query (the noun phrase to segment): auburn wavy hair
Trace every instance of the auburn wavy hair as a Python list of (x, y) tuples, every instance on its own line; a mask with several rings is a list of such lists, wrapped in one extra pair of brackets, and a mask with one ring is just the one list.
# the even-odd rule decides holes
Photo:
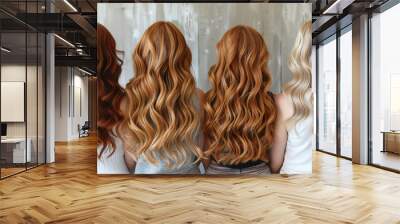
[(97, 118), (97, 144), (102, 147), (99, 156), (100, 157), (109, 146), (111, 149), (111, 154), (114, 153), (116, 145), (113, 136), (115, 135), (114, 128), (123, 118), (120, 106), (122, 100), (124, 96), (124, 89), (120, 86), (118, 81), (121, 73), (121, 68), (122, 62), (118, 57), (116, 51), (116, 43), (111, 33), (101, 24), (97, 24), (97, 92), (98, 103)]
[(217, 63), (211, 67), (209, 74), (209, 80), (212, 87), (206, 94), (205, 114), (206, 113), (205, 133), (207, 140), (207, 146), (206, 155), (210, 156), (218, 162), (225, 165), (244, 163), (249, 161), (262, 160), (267, 160), (267, 151), (271, 145), (273, 137), (272, 133), (277, 114), (276, 108), (272, 97), (269, 93), (272, 79), (267, 67), (269, 58), (269, 53), (262, 36), (254, 29), (248, 26), (239, 25), (232, 28), (225, 33), (220, 41), (217, 43), (218, 59)]
[(160, 21), (153, 24), (146, 30), (137, 44), (133, 53), (135, 76), (126, 86), (127, 100), (127, 114), (117, 130), (125, 143), (125, 149), (133, 155), (136, 161), (141, 154), (150, 164), (156, 164), (161, 161), (169, 167), (178, 168), (185, 164), (194, 153), (198, 160), (202, 158), (202, 151), (195, 143), (195, 137), (198, 133), (200, 120), (197, 114), (193, 100), (196, 93), (196, 84), (191, 71), (192, 55), (183, 35), (175, 25), (169, 22)]
[(289, 97), (293, 104), (294, 112), (292, 116), (288, 119), (286, 123), (289, 128), (294, 126), (297, 122), (306, 118), (312, 113), (313, 105), (312, 92), (311, 85), (312, 81), (311, 68), (311, 60), (312, 42), (312, 25), (311, 21), (307, 21), (301, 28), (296, 38), (294, 46), (290, 55), (288, 65), (293, 77), (289, 82), (285, 84), (284, 89), (284, 93)]

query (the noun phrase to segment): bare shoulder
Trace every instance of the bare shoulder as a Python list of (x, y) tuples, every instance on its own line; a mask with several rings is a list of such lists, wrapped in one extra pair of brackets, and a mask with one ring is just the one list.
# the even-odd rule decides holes
[(282, 93), (278, 94), (274, 94), (274, 97), (275, 103), (279, 112), (286, 118), (290, 117), (293, 112), (293, 106), (292, 106), (290, 98), (286, 94)]
[(290, 104), (289, 102), (289, 98), (286, 94), (282, 93), (278, 93), (280, 94), (275, 94), (273, 95), (274, 97), (275, 102), (278, 108), (281, 109), (286, 107)]

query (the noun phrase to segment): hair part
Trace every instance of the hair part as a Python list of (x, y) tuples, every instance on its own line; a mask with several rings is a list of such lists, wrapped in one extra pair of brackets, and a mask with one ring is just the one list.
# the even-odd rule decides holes
[(267, 156), (267, 150), (271, 147), (273, 137), (272, 133), (277, 114), (275, 105), (269, 92), (272, 80), (271, 75), (268, 70), (269, 53), (262, 36), (253, 28), (246, 26), (235, 26), (226, 32), (217, 44), (218, 60), (216, 64), (211, 67), (209, 74), (209, 80), (212, 86), (206, 95), (206, 102), (205, 109), (206, 115), (205, 134), (207, 135), (208, 147), (206, 154), (211, 156), (219, 163), (226, 164), (234, 164), (243, 163), (256, 160), (265, 160)]
[(164, 161), (168, 167), (179, 167), (185, 164), (190, 156), (195, 155), (199, 161), (202, 157), (202, 151), (194, 142), (199, 129), (200, 121), (193, 102), (196, 91), (195, 81), (191, 71), (192, 56), (184, 37), (177, 27), (173, 23), (160, 21), (153, 24), (146, 30), (137, 44), (133, 54), (133, 59), (135, 74), (134, 78), (130, 80), (126, 87), (127, 99), (127, 113), (118, 130), (125, 144), (125, 148), (134, 155), (136, 161), (141, 154), (151, 165)]
[(116, 43), (111, 33), (101, 24), (97, 24), (97, 98), (98, 102), (97, 119), (97, 144), (103, 148), (98, 155), (99, 159), (108, 147), (111, 151), (110, 156), (114, 153), (116, 146), (113, 136), (114, 136), (114, 128), (122, 119), (122, 113), (120, 109), (120, 105), (124, 95), (124, 90), (120, 85), (118, 81), (121, 73), (122, 60), (118, 58), (116, 51)]
[(307, 21), (301, 28), (296, 38), (295, 43), (290, 55), (288, 65), (293, 77), (284, 87), (284, 92), (289, 98), (293, 104), (294, 109), (294, 113), (287, 121), (287, 127), (290, 128), (294, 126), (298, 122), (310, 116), (313, 109), (313, 104), (311, 84), (312, 82), (311, 66), (312, 36), (312, 25), (311, 21)]

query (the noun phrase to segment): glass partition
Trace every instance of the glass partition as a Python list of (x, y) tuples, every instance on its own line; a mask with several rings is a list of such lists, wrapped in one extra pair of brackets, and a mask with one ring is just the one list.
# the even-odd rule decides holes
[(26, 12), (31, 13), (38, 13), (43, 12), (44, 1), (1, 1), (0, 6), (9, 9), (13, 9), (12, 13), (6, 14), (0, 11), (0, 19), (6, 19), (10, 23), (0, 23), (0, 41), (1, 53), (0, 60), (1, 104), (0, 106), (1, 116), (0, 173), (0, 178), (4, 178), (37, 166), (37, 165), (45, 163), (45, 69), (45, 60), (46, 56), (45, 47), (46, 41), (45, 34), (12, 16), (15, 15), (24, 16)]
[(38, 140), (37, 136), (38, 132), (38, 90), (37, 86), (38, 82), (38, 51), (37, 47), (38, 43), (38, 34), (35, 32), (28, 32), (27, 35), (28, 42), (27, 49), (28, 54), (27, 69), (27, 96), (26, 100), (27, 106), (26, 108), (27, 112), (27, 150), (31, 151), (30, 156), (30, 160), (27, 164), (28, 168), (32, 167), (37, 165), (38, 149)]
[(26, 106), (26, 93), (27, 87), (26, 83), (27, 73), (27, 49), (26, 47), (27, 37), (25, 32), (15, 32), (11, 33), (1, 33), (1, 40), (2, 53), (1, 60), (1, 120), (2, 127), (1, 152), (1, 175), (4, 177), (26, 170), (26, 163), (31, 161), (31, 152), (29, 147), (30, 142), (27, 143)]

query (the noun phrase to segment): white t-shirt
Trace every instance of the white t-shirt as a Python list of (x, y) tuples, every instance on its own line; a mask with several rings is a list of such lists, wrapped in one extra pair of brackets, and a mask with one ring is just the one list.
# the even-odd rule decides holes
[[(111, 153), (111, 149), (107, 148), (103, 153), (101, 157), (97, 159), (97, 173), (100, 174), (129, 174), (129, 171), (125, 163), (124, 156), (124, 151), (121, 140), (118, 138), (114, 138), (116, 146), (115, 151), (112, 155)], [(97, 154), (98, 156), (102, 147), (102, 146), (98, 146), (97, 150)]]
[(312, 174), (312, 153), (314, 144), (313, 143), (314, 136), (313, 133), (313, 116), (309, 116), (309, 117), (305, 119), (298, 122), (292, 129), (288, 131), (288, 137), (285, 155), (284, 161), (280, 173), (283, 174)]

